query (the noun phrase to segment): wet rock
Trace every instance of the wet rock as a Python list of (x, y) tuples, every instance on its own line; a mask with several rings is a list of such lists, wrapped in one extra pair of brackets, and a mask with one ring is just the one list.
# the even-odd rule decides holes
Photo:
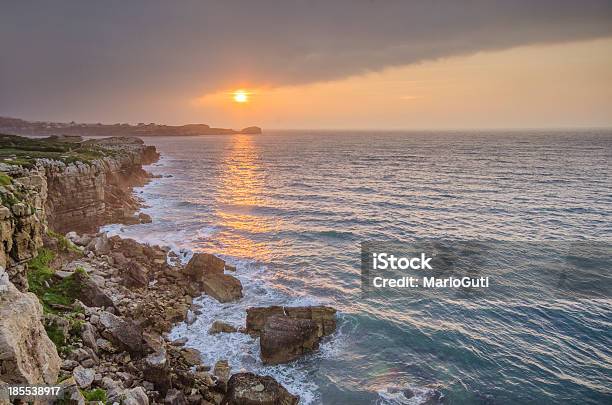
[(202, 281), (206, 275), (215, 274), (223, 274), (225, 266), (225, 262), (221, 259), (211, 254), (205, 253), (195, 253), (186, 266), (184, 271), (193, 281)]
[(299, 401), (299, 397), (291, 394), (280, 384), (270, 376), (261, 376), (251, 373), (239, 373), (233, 375), (228, 382), (228, 389), (227, 393), (223, 399), (220, 405), (297, 405)]
[(31, 293), (22, 293), (11, 283), (4, 284), (5, 290), (0, 293), (0, 380), (10, 384), (22, 383), (27, 384), (54, 384), (57, 380), (61, 362), (53, 342), (49, 339), (41, 321), (42, 317), (42, 307), (37, 297)]
[(226, 264), (225, 265), (225, 270), (233, 272), (236, 272), (236, 267), (232, 265)]
[(266, 322), (269, 317), (281, 315), (296, 319), (307, 319), (312, 320), (316, 323), (318, 330), (318, 334), (320, 337), (329, 335), (335, 331), (336, 327), (336, 309), (326, 306), (285, 307), (279, 306), (271, 306), (269, 307), (252, 307), (247, 309), (246, 329), (247, 333), (257, 336), (260, 335), (264, 328)]
[(150, 215), (143, 213), (139, 213), (138, 215), (138, 219), (141, 224), (150, 223), (152, 222), (152, 219)]
[(237, 332), (237, 329), (233, 326), (222, 321), (221, 321), (215, 320), (217, 321), (214, 321), (210, 328), (208, 332), (209, 334), (228, 333), (232, 333)]
[(311, 352), (318, 349), (319, 345), (318, 327), (314, 321), (307, 319), (295, 319), (284, 316), (272, 316), (267, 319), (263, 332), (260, 337), (260, 348), (262, 361), (266, 364), (277, 364), (289, 362), (296, 359), (304, 354)]
[(183, 348), (181, 351), (181, 356), (184, 360), (189, 366), (195, 366), (201, 364), (201, 354), (197, 349), (193, 348)]
[(139, 327), (132, 322), (124, 320), (109, 312), (103, 311), (100, 315), (100, 322), (104, 329), (102, 333), (104, 337), (111, 340), (116, 344), (133, 354), (138, 354), (142, 353), (144, 347), (143, 344), (142, 333)]
[(185, 318), (185, 322), (189, 325), (192, 325), (196, 320), (196, 316), (194, 312), (190, 310), (188, 310)]
[(239, 280), (232, 276), (224, 274), (213, 274), (208, 276), (201, 282), (203, 291), (220, 302), (224, 303), (234, 301), (242, 298), (242, 286)]
[(94, 370), (90, 368), (85, 368), (82, 366), (77, 366), (73, 371), (73, 377), (77, 384), (81, 389), (87, 389), (93, 383), (95, 374)]
[(175, 340), (171, 342), (171, 345), (176, 346), (183, 346), (187, 343), (188, 339), (189, 338), (184, 337)]

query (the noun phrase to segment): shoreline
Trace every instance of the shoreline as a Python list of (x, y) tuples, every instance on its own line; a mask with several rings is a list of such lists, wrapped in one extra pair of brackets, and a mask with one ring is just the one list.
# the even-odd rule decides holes
[[(57, 179), (74, 186), (86, 178), (105, 178), (103, 190), (112, 195), (112, 204), (104, 204), (101, 212), (94, 209), (89, 223), (78, 223), (81, 230), (97, 229), (127, 219), (129, 224), (151, 222), (149, 215), (136, 213), (143, 205), (134, 196), (133, 187), (145, 185), (152, 178), (141, 166), (157, 161), (159, 154), (143, 144), (129, 166), (112, 175), (116, 157), (101, 169), (95, 160), (89, 166), (59, 165), (52, 160), (44, 162), (44, 175), (38, 163), (28, 170), (2, 166), (11, 175), (9, 189), (27, 188), (33, 175), (40, 180), (30, 191), (39, 205), (28, 216), (41, 225), (34, 230), (37, 240), (29, 245), (30, 252), (19, 261), (13, 261), (14, 251), (7, 251), (7, 289), (10, 299), (0, 294), (0, 309), (7, 314), (2, 330), (19, 315), (12, 303), (27, 299), (31, 308), (29, 329), (36, 331), (37, 341), (31, 341), (27, 331), (17, 336), (0, 336), (0, 344), (16, 347), (14, 360), (36, 369), (2, 373), (0, 383), (60, 383), (65, 400), (79, 404), (92, 398), (104, 397), (107, 401), (140, 404), (156, 403), (233, 404), (248, 399), (262, 404), (269, 400), (292, 404), (300, 401), (274, 379), (249, 373), (230, 374), (231, 364), (221, 359), (214, 364), (202, 365), (199, 351), (184, 346), (186, 339), (173, 340), (169, 333), (182, 322), (193, 323), (204, 309), (194, 303), (194, 299), (205, 294), (221, 302), (231, 302), (242, 297), (242, 284), (231, 274), (237, 270), (214, 255), (196, 252), (187, 264), (176, 263), (177, 258), (168, 247), (153, 246), (99, 232), (77, 234), (72, 220), (58, 221), (73, 212), (84, 213), (80, 207), (58, 206), (57, 188)], [(286, 363), (318, 349), (320, 339), (334, 332), (336, 326), (335, 309), (323, 307), (259, 308), (255, 329), (247, 314), (247, 325), (237, 328), (218, 318), (209, 333), (242, 333), (261, 337), (260, 342), (264, 363)], [(33, 353), (19, 349), (20, 341), (37, 349)], [(65, 235), (52, 231), (46, 224), (54, 224), (63, 231), (72, 230)], [(35, 364), (34, 358), (46, 358), (44, 364)], [(97, 140), (96, 143), (115, 144), (110, 140)], [(105, 193), (93, 195), (106, 202)]]

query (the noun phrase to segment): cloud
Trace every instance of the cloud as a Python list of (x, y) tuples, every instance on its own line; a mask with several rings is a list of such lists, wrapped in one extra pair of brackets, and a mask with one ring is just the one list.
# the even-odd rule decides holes
[(304, 1), (119, 1), (89, 2), (60, 0), (55, 2), (39, 1), (4, 2), (0, 19), (0, 113), (27, 116), (38, 114), (48, 115), (70, 107), (79, 112), (104, 108), (110, 104), (142, 114), (176, 100), (239, 85), (280, 86), (331, 80), (357, 74), (444, 57), (531, 44), (564, 42), (612, 35), (612, 3), (608, 1), (521, 0), (475, 1)]

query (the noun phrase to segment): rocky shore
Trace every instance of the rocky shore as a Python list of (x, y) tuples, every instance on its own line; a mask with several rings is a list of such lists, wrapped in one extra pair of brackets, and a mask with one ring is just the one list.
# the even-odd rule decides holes
[[(199, 351), (185, 347), (185, 340), (172, 341), (167, 334), (179, 322), (192, 323), (200, 312), (207, 310), (192, 302), (195, 297), (206, 294), (221, 302), (240, 300), (243, 294), (241, 282), (230, 274), (237, 270), (212, 254), (197, 253), (183, 266), (168, 248), (141, 244), (133, 240), (96, 233), (101, 224), (118, 222), (131, 223), (152, 220), (137, 213), (139, 202), (132, 197), (131, 187), (145, 183), (149, 176), (141, 166), (156, 161), (160, 154), (139, 140), (116, 138), (92, 141), (56, 138), (32, 144), (20, 137), (0, 136), (2, 147), (11, 142), (13, 155), (0, 161), (0, 313), (0, 385), (35, 384), (60, 385), (62, 389), (60, 403), (161, 404), (284, 404), (297, 404), (299, 400), (271, 377), (242, 372), (232, 374), (231, 364), (221, 358), (216, 364), (202, 364)], [(259, 337), (262, 361), (267, 364), (285, 363), (318, 349), (320, 340), (334, 332), (336, 325), (335, 309), (327, 307), (268, 307), (248, 309), (246, 324), (239, 329), (218, 319), (208, 333), (245, 333)], [(62, 155), (32, 157), (35, 148), (52, 148)], [(96, 155), (88, 161), (74, 154)], [(9, 400), (0, 396), (0, 404)]]

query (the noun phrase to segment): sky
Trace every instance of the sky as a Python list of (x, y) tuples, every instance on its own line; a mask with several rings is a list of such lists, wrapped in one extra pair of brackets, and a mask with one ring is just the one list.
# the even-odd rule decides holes
[[(254, 124), (267, 128), (359, 128), (368, 129), (588, 127), (612, 127), (612, 1), (593, 0), (405, 1), (380, 0), (274, 1), (119, 1), (90, 2), (57, 0), (53, 1), (0, 1), (0, 115), (36, 120), (95, 122), (152, 122), (170, 124), (200, 123), (237, 128)], [(247, 93), (248, 102), (238, 104), (232, 95), (240, 88)]]

